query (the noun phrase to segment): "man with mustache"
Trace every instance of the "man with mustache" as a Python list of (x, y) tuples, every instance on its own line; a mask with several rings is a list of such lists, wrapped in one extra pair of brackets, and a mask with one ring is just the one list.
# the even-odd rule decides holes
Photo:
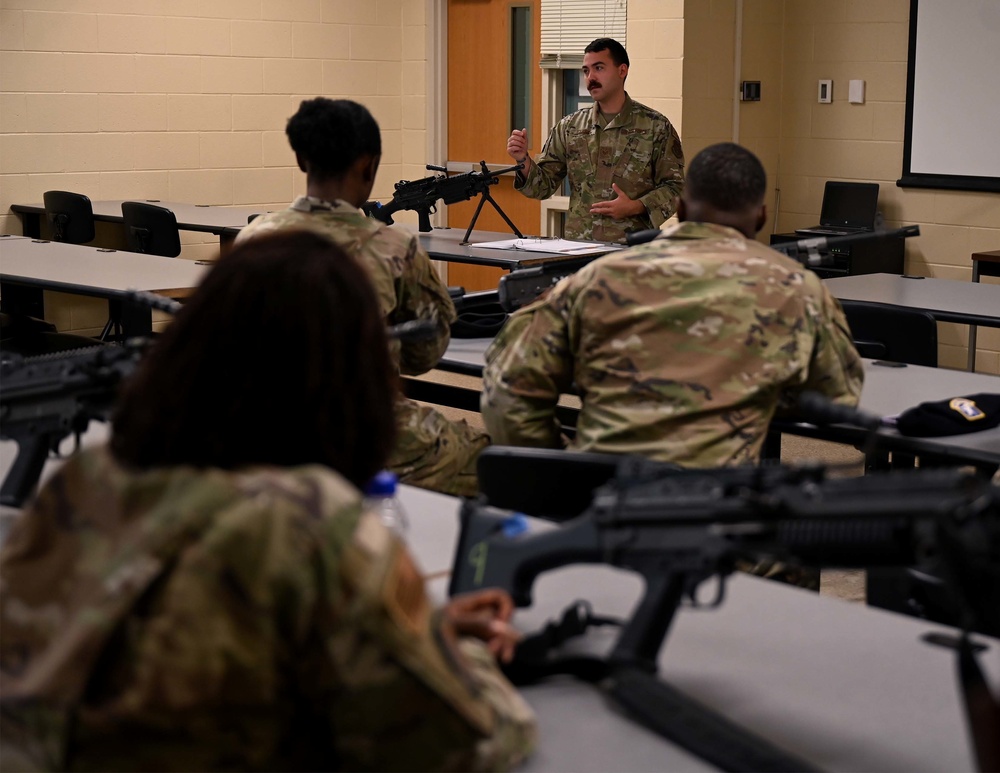
[(595, 103), (563, 118), (553, 129), (538, 157), (531, 159), (526, 128), (512, 131), (506, 150), (515, 161), (526, 165), (515, 181), (515, 188), (528, 197), (544, 199), (556, 192), (568, 175), (571, 193), (564, 235), (566, 239), (624, 242), (626, 233), (660, 226), (672, 215), (683, 184), (684, 159), (680, 139), (668, 119), (658, 112), (632, 100), (624, 89), (630, 61), (622, 44), (610, 38), (598, 38), (586, 47), (581, 74)]

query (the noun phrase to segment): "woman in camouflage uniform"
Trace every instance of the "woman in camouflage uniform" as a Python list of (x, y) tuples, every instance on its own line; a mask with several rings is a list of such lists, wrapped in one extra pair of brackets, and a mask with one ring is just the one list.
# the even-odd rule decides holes
[(420, 574), (404, 545), (362, 506), (358, 488), (384, 465), (393, 439), (394, 370), (378, 305), (363, 267), (318, 234), (291, 232), (252, 241), (219, 261), (141, 366), (116, 409), (110, 446), (77, 453), (49, 482), (12, 530), (0, 557), (0, 687), (5, 771), (29, 764), (60, 769), (196, 770), (491, 769), (511, 767), (529, 752), (535, 731), (531, 712), (495, 667), (495, 657), (510, 658), (517, 635), (509, 625), (511, 599), (499, 591), (454, 600), (441, 610), (431, 608)]

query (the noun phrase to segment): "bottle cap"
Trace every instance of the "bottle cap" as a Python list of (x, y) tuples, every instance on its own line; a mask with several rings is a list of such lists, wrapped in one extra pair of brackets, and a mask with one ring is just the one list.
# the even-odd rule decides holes
[(398, 479), (395, 473), (385, 470), (376, 474), (365, 487), (363, 493), (367, 496), (385, 497), (395, 495)]
[(505, 537), (510, 538), (516, 537), (529, 531), (529, 524), (526, 516), (520, 513), (515, 513), (504, 520), (502, 524), (502, 531)]

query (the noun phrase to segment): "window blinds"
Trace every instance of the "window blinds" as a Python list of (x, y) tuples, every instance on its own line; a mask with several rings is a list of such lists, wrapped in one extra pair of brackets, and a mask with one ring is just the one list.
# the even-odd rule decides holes
[(541, 0), (541, 68), (577, 68), (582, 66), (584, 48), (596, 38), (611, 37), (626, 46), (626, 0)]

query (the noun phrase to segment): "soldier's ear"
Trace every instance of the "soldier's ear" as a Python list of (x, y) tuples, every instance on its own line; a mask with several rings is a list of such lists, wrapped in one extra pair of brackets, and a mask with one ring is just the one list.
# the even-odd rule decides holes
[(676, 214), (679, 222), (687, 222), (687, 207), (683, 197), (677, 197)]
[(301, 171), (305, 173), (308, 173), (307, 165), (304, 159), (300, 154), (296, 153), (296, 158), (297, 164)]
[(759, 233), (766, 223), (767, 217), (767, 205), (762, 203), (757, 214), (755, 233)]

